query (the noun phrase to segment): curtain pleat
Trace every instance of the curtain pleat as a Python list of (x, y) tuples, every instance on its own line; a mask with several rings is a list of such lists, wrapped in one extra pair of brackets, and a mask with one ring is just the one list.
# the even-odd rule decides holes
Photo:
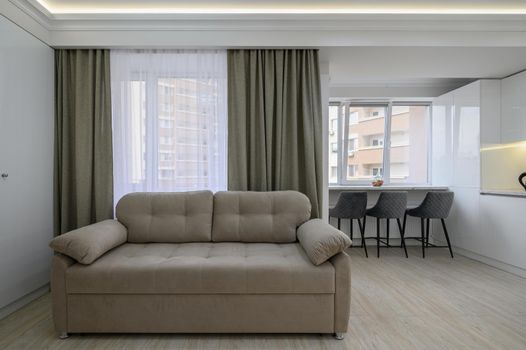
[(110, 61), (109, 50), (87, 49), (61, 49), (55, 51), (55, 199), (55, 234), (61, 234), (77, 228), (113, 217), (112, 140), (110, 77)]
[(320, 217), (322, 194), (322, 113), (318, 51), (309, 49), (291, 50), (228, 50), (228, 190), (247, 190), (260, 191), (283, 190), (297, 190), (307, 195), (312, 203), (312, 217)]

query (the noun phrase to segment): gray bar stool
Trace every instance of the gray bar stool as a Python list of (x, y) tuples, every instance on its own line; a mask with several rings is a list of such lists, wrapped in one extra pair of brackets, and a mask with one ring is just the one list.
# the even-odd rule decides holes
[[(422, 242), (422, 257), (425, 258), (425, 249), (429, 247), (442, 248), (448, 248), (452, 259), (453, 258), (453, 254), (448, 233), (445, 222), (445, 218), (447, 218), (450, 212), (453, 203), (454, 193), (450, 191), (438, 191), (434, 192), (428, 192), (422, 203), (417, 207), (407, 209), (404, 216), (404, 222), (403, 227), (405, 233), (406, 220), (408, 215), (411, 216), (421, 218), (421, 237), (406, 237), (406, 239), (414, 239)], [(447, 246), (439, 246), (429, 243), (430, 221), (432, 219), (440, 219), (441, 221), (445, 237), (447, 242)], [(426, 221), (426, 229), (424, 229), (424, 221)]]
[[(367, 248), (365, 244), (364, 233), (365, 235), (365, 215), (367, 204), (367, 192), (344, 191), (340, 193), (336, 205), (332, 208), (329, 209), (329, 219), (333, 217), (338, 219), (337, 228), (341, 229), (341, 219), (350, 219), (350, 237), (353, 241), (353, 222), (355, 218), (358, 222), (358, 226), (360, 230), (361, 236), (362, 247), (364, 247), (366, 257), (368, 257)], [(364, 221), (361, 221), (362, 217)]]
[[(380, 243), (387, 247), (391, 247), (389, 243), (390, 227), (390, 219), (396, 219), (401, 238), (401, 245), (404, 250), (406, 258), (408, 257), (404, 239), (404, 231), (400, 220), (404, 217), (407, 205), (407, 192), (403, 191), (390, 191), (388, 192), (381, 192), (377, 202), (374, 206), (366, 211), (366, 216), (376, 217), (377, 227), (377, 233), (376, 237), (368, 237), (365, 239), (375, 239), (377, 242), (377, 257), (380, 257)], [(380, 219), (386, 219), (386, 241), (383, 241), (380, 236)]]

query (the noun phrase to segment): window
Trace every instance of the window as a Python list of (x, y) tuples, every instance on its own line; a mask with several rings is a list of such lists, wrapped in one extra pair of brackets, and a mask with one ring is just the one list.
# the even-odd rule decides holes
[(112, 85), (111, 89), (114, 133), (114, 196), (115, 204), (126, 193), (140, 191), (178, 191), (208, 189), (215, 191), (226, 189), (226, 128), (227, 124), (226, 101), (226, 52), (222, 50), (210, 50), (144, 51), (112, 50), (111, 55)]
[(161, 152), (160, 155), (160, 160), (163, 161), (172, 161), (173, 159), (173, 153), (163, 152)]
[(382, 173), (382, 168), (380, 167), (372, 167), (371, 170), (372, 175), (375, 176), (380, 175), (381, 177)]
[(339, 126), (340, 105), (329, 105), (329, 124), (330, 128), (329, 133), (329, 147), (328, 151), (329, 175), (329, 183), (338, 183), (338, 173), (339, 153), (338, 148), (339, 136)]
[(174, 124), (173, 120), (161, 119), (159, 121), (159, 126), (162, 128), (173, 128)]
[(348, 141), (348, 156), (353, 156), (356, 149), (356, 138), (350, 138)]
[(370, 146), (375, 147), (382, 147), (384, 144), (384, 140), (382, 135), (378, 135), (380, 136), (375, 136), (370, 138)]
[(337, 167), (333, 166), (332, 168), (331, 166), (330, 173), (330, 178), (336, 178), (337, 176)]
[(397, 183), (424, 184), (428, 182), (428, 151), (429, 103), (413, 103), (391, 102), (369, 104), (365, 103), (356, 103), (352, 102), (333, 103), (329, 108), (329, 119), (333, 122), (344, 126), (339, 134), (329, 136), (331, 148), (329, 159), (330, 174), (329, 181), (333, 184), (360, 183), (369, 183), (374, 177), (379, 175), (383, 177), (385, 183)]
[(354, 178), (356, 173), (357, 167), (356, 165), (348, 165), (348, 168), (347, 173), (349, 178)]
[(337, 118), (335, 118), (330, 121), (330, 132), (333, 133), (337, 132)]
[(393, 104), (392, 109), (390, 140), (390, 156), (389, 163), (391, 183), (428, 183), (428, 142), (429, 109), (429, 105)]

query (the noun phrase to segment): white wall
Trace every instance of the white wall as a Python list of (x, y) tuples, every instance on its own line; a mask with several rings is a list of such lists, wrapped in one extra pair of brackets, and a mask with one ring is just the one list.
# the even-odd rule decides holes
[(322, 114), (322, 139), (323, 145), (322, 149), (323, 177), (322, 175), (323, 192), (321, 214), (322, 219), (327, 220), (328, 216), (329, 201), (328, 190), (329, 177), (328, 170), (328, 150), (329, 120), (328, 115), (329, 95), (329, 85), (330, 81), (329, 70), (329, 62), (320, 62), (320, 82), (321, 92)]
[(0, 173), (9, 173), (8, 179), (0, 179), (0, 317), (7, 305), (47, 284), (49, 280), (50, 259), (52, 252), (48, 244), (53, 235), (53, 108), (54, 65), (52, 49), (5, 18), (0, 15)]
[[(526, 198), (519, 198), (484, 195), (480, 194), (480, 130), (487, 130), (487, 124), (496, 124), (493, 118), (500, 118), (499, 113), (500, 96), (498, 87), (499, 81), (491, 80), (481, 80), (460, 88), (435, 99), (433, 109), (432, 179), (434, 185), (445, 185), (455, 192), (455, 200), (451, 215), (447, 222), (452, 242), (458, 252), (493, 265), (521, 275), (526, 276), (526, 255), (523, 250), (526, 245)], [(443, 241), (442, 231), (438, 225), (433, 226), (433, 235), (436, 240)]]

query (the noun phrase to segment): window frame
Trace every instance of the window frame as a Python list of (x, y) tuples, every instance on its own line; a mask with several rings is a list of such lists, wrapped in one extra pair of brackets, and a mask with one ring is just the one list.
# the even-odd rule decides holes
[[(427, 159), (426, 169), (427, 167), (426, 182), (422, 183), (410, 183), (396, 184), (401, 186), (422, 185), (429, 185), (431, 182), (431, 166), (432, 142), (431, 138), (432, 132), (432, 101), (426, 100), (406, 100), (402, 99), (390, 100), (359, 100), (349, 99), (351, 100), (331, 101), (328, 106), (338, 106), (338, 111), (337, 136), (338, 144), (337, 183), (329, 183), (330, 186), (354, 185), (358, 186), (363, 185), (369, 185), (371, 181), (365, 180), (348, 180), (346, 171), (348, 165), (346, 160), (348, 156), (349, 136), (344, 130), (348, 130), (350, 123), (350, 107), (385, 107), (384, 130), (383, 145), (381, 146), (383, 150), (383, 155), (381, 167), (382, 171), (382, 176), (385, 185), (389, 185), (391, 182), (390, 170), (391, 166), (390, 158), (391, 152), (391, 134), (392, 106), (422, 106), (427, 107), (426, 125)], [(371, 119), (380, 117), (376, 116)]]

